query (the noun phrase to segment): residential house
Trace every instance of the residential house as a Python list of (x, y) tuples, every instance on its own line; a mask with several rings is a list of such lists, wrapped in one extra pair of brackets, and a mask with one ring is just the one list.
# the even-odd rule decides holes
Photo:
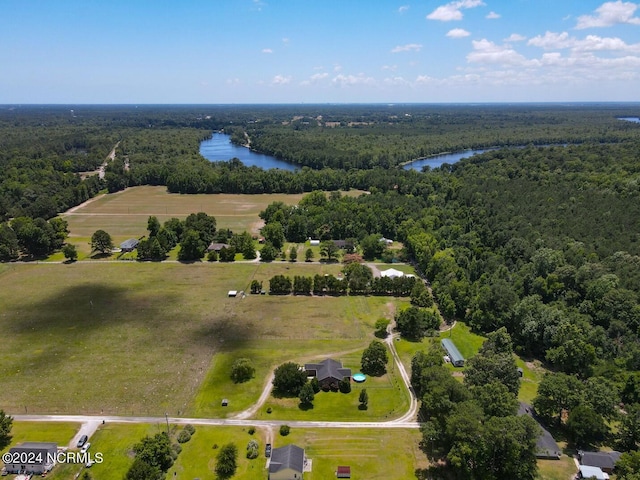
[(304, 366), (307, 376), (316, 377), (321, 388), (322, 387), (329, 387), (333, 384), (336, 384), (344, 379), (351, 380), (351, 370), (348, 368), (343, 368), (342, 363), (332, 359), (326, 359), (319, 363), (309, 363)]
[(613, 473), (615, 466), (621, 455), (621, 453), (616, 451), (604, 452), (590, 452), (578, 451), (578, 457), (581, 465), (587, 466), (598, 467), (604, 472), (609, 473)]
[(447, 353), (447, 355), (452, 364), (457, 367), (461, 367), (464, 366), (465, 359), (459, 351), (451, 339), (447, 338), (441, 340), (441, 344), (444, 349)]
[(11, 474), (35, 474), (40, 475), (50, 471), (56, 464), (57, 446), (55, 443), (41, 442), (25, 442), (10, 449), (8, 453), (3, 456), (3, 460), (11, 460), (5, 463), (6, 471)]
[(302, 480), (305, 462), (305, 456), (304, 449), (292, 444), (283, 447), (273, 449), (271, 455), (268, 467), (269, 472), (268, 477), (269, 480)]

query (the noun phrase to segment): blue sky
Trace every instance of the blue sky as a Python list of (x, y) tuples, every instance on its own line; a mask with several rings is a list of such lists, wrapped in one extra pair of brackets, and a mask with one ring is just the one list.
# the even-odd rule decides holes
[(457, 0), (453, 1), (323, 0), (0, 0), (0, 103), (222, 103), (429, 102), (640, 101), (640, 4), (632, 1), (552, 0)]

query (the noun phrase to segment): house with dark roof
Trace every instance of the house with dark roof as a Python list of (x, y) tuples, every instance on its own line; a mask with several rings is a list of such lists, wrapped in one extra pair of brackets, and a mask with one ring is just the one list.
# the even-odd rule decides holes
[(125, 241), (120, 244), (120, 248), (122, 252), (130, 252), (136, 249), (139, 243), (138, 239), (133, 238)]
[(55, 466), (57, 455), (57, 444), (45, 442), (25, 442), (10, 449), (3, 457), (5, 464), (6, 471), (10, 474), (36, 474), (40, 475), (49, 471)]
[(269, 474), (268, 477), (269, 480), (299, 480), (303, 479), (303, 474), (305, 462), (305, 456), (304, 449), (292, 444), (284, 447), (273, 449), (271, 455), (268, 467)]
[(615, 466), (621, 455), (621, 453), (616, 451), (604, 452), (590, 452), (578, 451), (578, 458), (581, 465), (601, 468), (600, 469), (604, 472), (609, 473), (613, 473)]
[(351, 369), (347, 368), (343, 368), (342, 363), (332, 359), (326, 359), (319, 363), (309, 363), (304, 366), (307, 376), (312, 377), (316, 377), (320, 386), (331, 386), (332, 384), (336, 384), (344, 379), (351, 380)]
[(208, 252), (213, 251), (220, 252), (223, 248), (227, 249), (231, 246), (229, 244), (212, 242), (208, 247), (207, 250)]
[(520, 402), (519, 405), (518, 415), (529, 415), (538, 423), (541, 432), (536, 442), (536, 457), (540, 459), (544, 459), (559, 460), (562, 454), (561, 449), (552, 436), (540, 423), (534, 415), (532, 407), (526, 403)]

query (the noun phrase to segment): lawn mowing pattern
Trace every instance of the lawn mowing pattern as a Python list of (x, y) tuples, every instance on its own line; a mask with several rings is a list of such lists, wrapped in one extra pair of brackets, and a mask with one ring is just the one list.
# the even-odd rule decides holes
[(301, 430), (292, 428), (289, 436), (285, 437), (277, 436), (274, 442), (275, 449), (292, 443), (305, 449), (306, 456), (312, 460), (312, 471), (304, 474), (305, 480), (322, 480), (334, 478), (337, 465), (351, 465), (352, 477), (372, 480), (381, 479), (406, 480), (415, 477), (415, 470), (428, 467), (426, 457), (419, 449), (420, 433), (416, 430), (392, 430), (356, 429), (352, 430), (334, 429)]

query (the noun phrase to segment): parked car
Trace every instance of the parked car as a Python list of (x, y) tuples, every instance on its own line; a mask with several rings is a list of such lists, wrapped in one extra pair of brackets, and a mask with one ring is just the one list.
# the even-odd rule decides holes
[(87, 442), (87, 444), (86, 442), (82, 448), (81, 447), (81, 452), (83, 453), (87, 452), (91, 445), (91, 443)]
[(82, 435), (78, 441), (77, 446), (77, 448), (81, 448), (85, 445), (88, 440), (88, 436), (86, 435)]
[(265, 457), (267, 457), (267, 458), (271, 456), (272, 446), (270, 443), (267, 443), (265, 449)]

